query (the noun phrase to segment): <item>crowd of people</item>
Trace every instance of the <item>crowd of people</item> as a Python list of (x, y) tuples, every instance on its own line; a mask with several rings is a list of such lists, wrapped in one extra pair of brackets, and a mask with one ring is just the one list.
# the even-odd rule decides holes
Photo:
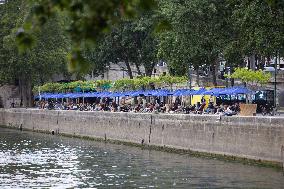
[(43, 100), (37, 102), (36, 107), (41, 109), (56, 110), (66, 110), (89, 111), (97, 111), (120, 112), (128, 112), (151, 113), (183, 113), (188, 114), (192, 113), (197, 114), (214, 114), (231, 116), (240, 113), (240, 108), (239, 103), (229, 104), (231, 105), (221, 104), (218, 105), (213, 101), (211, 97), (207, 103), (204, 97), (202, 97), (200, 102), (192, 105), (187, 105), (183, 103), (178, 96), (172, 103), (167, 103), (163, 102), (158, 98), (147, 99), (145, 98), (140, 98), (136, 99), (136, 104), (133, 97), (130, 102), (122, 101), (118, 103), (114, 100), (110, 98), (105, 98), (99, 99), (93, 102), (79, 102), (68, 101), (70, 102), (62, 101), (55, 101), (51, 100), (47, 101)]

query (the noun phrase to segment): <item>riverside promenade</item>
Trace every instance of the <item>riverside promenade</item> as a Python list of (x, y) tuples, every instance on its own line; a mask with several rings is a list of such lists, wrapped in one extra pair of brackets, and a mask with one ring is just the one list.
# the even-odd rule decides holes
[(236, 158), (258, 160), (258, 161), (275, 163), (281, 166), (284, 161), (284, 117), (245, 117), (237, 116), (229, 117), (213, 115), (162, 114), (132, 113), (92, 112), (68, 111), (43, 110), (26, 109), (0, 109), (0, 125), (12, 128), (18, 128), (35, 131), (66, 135), (70, 136), (83, 137), (139, 145), (144, 145), (153, 147), (164, 148), (209, 154), (223, 155)]

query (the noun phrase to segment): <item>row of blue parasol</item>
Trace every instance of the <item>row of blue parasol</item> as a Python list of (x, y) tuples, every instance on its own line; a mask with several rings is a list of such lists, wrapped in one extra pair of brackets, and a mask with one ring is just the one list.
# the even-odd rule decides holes
[(215, 96), (230, 95), (247, 94), (251, 94), (254, 92), (244, 87), (231, 87), (229, 88), (214, 88), (207, 90), (205, 88), (201, 88), (197, 90), (189, 89), (179, 89), (172, 91), (167, 89), (145, 90), (128, 91), (122, 92), (111, 92), (107, 91), (99, 92), (77, 93), (44, 93), (35, 97), (37, 99), (41, 98), (48, 99), (74, 98), (88, 98), (101, 97), (99, 98), (107, 97), (111, 98), (118, 97), (126, 97), (147, 96), (181, 96), (202, 95), (211, 95)]

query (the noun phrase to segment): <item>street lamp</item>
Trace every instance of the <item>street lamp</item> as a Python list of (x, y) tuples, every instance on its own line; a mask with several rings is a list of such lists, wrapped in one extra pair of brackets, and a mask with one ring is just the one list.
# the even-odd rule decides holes
[(192, 68), (191, 64), (189, 64), (188, 71), (188, 76), (189, 84), (188, 82), (189, 86), (189, 89), (192, 89), (192, 76), (191, 78), (192, 72)]
[(109, 70), (110, 66), (108, 64), (106, 67), (107, 71), (107, 75), (105, 76), (107, 76), (107, 80), (109, 80)]
[(275, 109), (277, 105), (276, 101), (277, 95), (277, 53), (275, 58), (274, 65), (274, 107)]
[[(192, 68), (191, 64), (189, 64), (188, 71), (189, 86), (190, 91), (192, 88)], [(192, 96), (190, 94), (189, 98), (190, 96), (190, 106), (191, 104), (191, 100)]]
[[(232, 75), (231, 74), (231, 69), (228, 65), (228, 67), (226, 67), (226, 71), (228, 76)], [(230, 81), (229, 77), (226, 77), (226, 87), (229, 87), (229, 79)]]
[(123, 79), (124, 77), (124, 72), (125, 70), (123, 66), (121, 69), (121, 70), (123, 74)]

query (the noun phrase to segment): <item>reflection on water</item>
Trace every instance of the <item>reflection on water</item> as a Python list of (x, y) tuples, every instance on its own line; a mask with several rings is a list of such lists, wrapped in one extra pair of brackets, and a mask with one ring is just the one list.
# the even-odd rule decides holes
[(237, 163), (230, 163), (216, 160), (191, 157), (187, 155), (183, 155), (145, 150), (138, 148), (82, 140), (27, 132), (22, 132), (0, 128), (0, 188), (112, 188), (209, 188), (218, 188), (222, 187), (229, 188), (250, 188), (254, 187), (261, 188), (280, 188), (284, 187), (284, 178), (281, 172), (273, 169), (250, 166)]

